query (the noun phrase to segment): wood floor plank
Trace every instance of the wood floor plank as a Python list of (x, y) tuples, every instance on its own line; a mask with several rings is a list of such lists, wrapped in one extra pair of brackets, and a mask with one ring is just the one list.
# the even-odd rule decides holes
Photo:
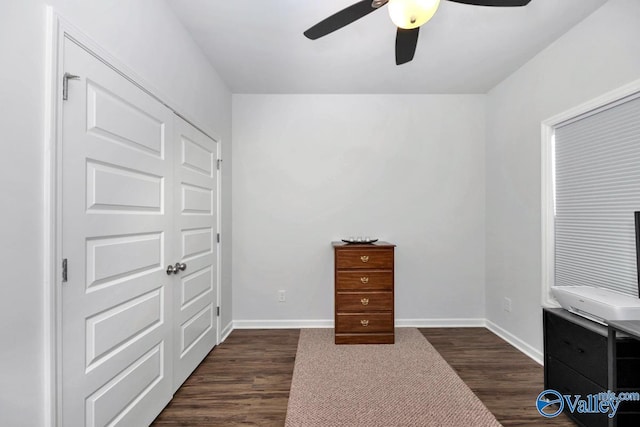
[[(173, 399), (152, 425), (157, 427), (170, 426), (284, 426), (285, 417), (299, 334), (299, 330), (234, 330), (224, 343), (215, 348), (176, 393)], [(504, 426), (576, 426), (563, 414), (555, 419), (543, 419), (535, 410), (535, 399), (543, 389), (543, 368), (485, 328), (430, 328), (420, 330), (466, 383)]]
[(575, 427), (574, 423), (564, 414), (552, 419), (545, 419), (536, 411), (535, 402), (538, 394), (544, 390), (543, 367), (485, 328), (424, 328), (419, 330), (495, 416), (505, 426), (540, 426)]
[(284, 425), (287, 405), (299, 335), (299, 330), (234, 330), (225, 342), (215, 348), (179, 389), (170, 403), (154, 422), (152, 426), (280, 426)]

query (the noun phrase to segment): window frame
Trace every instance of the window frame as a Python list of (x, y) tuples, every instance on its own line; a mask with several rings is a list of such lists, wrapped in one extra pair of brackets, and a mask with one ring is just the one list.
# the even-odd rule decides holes
[(558, 301), (552, 296), (551, 289), (555, 283), (554, 275), (555, 263), (555, 214), (554, 210), (555, 194), (554, 176), (555, 172), (554, 157), (555, 130), (560, 124), (619, 101), (640, 92), (640, 79), (609, 92), (545, 120), (541, 122), (541, 239), (541, 303), (543, 307), (560, 307)]

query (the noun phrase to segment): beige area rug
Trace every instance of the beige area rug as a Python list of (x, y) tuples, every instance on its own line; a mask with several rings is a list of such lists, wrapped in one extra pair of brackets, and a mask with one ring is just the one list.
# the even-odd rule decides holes
[(333, 329), (303, 329), (300, 335), (286, 419), (286, 427), (335, 427), (339, 426), (364, 427), (382, 426), (386, 427), (407, 426), (477, 427), (501, 426), (496, 419), (416, 328), (397, 328), (395, 345), (334, 345)]

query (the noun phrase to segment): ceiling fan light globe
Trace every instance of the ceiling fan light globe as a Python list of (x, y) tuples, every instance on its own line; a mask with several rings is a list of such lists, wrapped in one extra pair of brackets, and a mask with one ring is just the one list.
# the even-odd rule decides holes
[(413, 29), (422, 25), (431, 19), (439, 8), (440, 0), (388, 0), (388, 10), (391, 19), (396, 26), (403, 29)]

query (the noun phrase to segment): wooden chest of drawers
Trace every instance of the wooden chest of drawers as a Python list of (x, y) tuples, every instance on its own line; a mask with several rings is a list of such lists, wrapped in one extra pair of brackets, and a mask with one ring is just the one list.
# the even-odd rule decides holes
[(394, 245), (386, 242), (377, 242), (373, 244), (348, 244), (340, 242), (333, 242), (335, 258), (335, 344), (394, 344)]

